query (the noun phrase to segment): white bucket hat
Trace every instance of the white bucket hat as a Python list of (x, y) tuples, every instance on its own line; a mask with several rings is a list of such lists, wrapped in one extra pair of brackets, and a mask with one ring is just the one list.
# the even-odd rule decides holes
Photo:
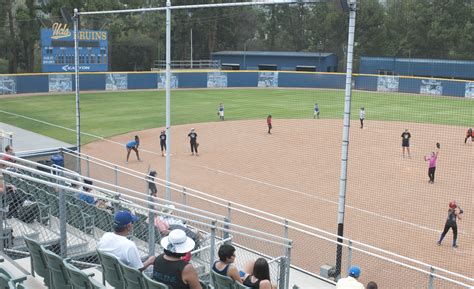
[(175, 206), (171, 204), (167, 205), (164, 205), (166, 206), (162, 209), (162, 213), (169, 214), (173, 213), (173, 212), (175, 208)]
[(163, 248), (173, 253), (186, 253), (191, 251), (195, 246), (195, 242), (191, 238), (187, 237), (185, 232), (180, 229), (175, 229), (170, 232), (169, 235), (163, 238), (160, 243)]

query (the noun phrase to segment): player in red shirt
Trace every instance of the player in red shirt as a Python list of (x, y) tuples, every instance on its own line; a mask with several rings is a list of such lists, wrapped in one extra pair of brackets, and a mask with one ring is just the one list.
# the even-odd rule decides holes
[(268, 134), (271, 134), (272, 124), (272, 116), (270, 115), (269, 114), (267, 118)]

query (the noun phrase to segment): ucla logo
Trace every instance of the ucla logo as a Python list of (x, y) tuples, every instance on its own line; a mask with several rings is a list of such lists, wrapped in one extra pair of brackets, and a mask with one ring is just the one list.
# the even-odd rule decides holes
[(52, 34), (51, 38), (53, 39), (57, 39), (69, 37), (71, 36), (71, 33), (69, 29), (67, 24), (58, 23), (54, 23), (52, 26)]

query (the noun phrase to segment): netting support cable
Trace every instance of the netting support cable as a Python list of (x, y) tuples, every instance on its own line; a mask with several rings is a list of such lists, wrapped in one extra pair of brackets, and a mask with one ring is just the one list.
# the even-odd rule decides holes
[(341, 154), (341, 166), (339, 190), (338, 213), (338, 224), (337, 231), (338, 237), (337, 239), (338, 243), (336, 251), (336, 269), (335, 276), (337, 280), (340, 277), (342, 260), (342, 250), (344, 222), (347, 175), (347, 169), (348, 153), (349, 139), (350, 117), (351, 104), (352, 84), (352, 72), (353, 56), (356, 13), (356, 0), (349, 0), (349, 19), (347, 60), (345, 92), (343, 136)]

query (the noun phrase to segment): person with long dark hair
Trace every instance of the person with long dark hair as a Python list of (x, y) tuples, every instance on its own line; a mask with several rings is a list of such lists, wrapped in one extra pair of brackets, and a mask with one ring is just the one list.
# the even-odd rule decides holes
[(246, 266), (246, 273), (243, 278), (243, 285), (244, 285), (253, 289), (271, 289), (276, 287), (271, 284), (269, 266), (267, 262), (264, 258), (257, 258), (253, 264), (251, 263)]

